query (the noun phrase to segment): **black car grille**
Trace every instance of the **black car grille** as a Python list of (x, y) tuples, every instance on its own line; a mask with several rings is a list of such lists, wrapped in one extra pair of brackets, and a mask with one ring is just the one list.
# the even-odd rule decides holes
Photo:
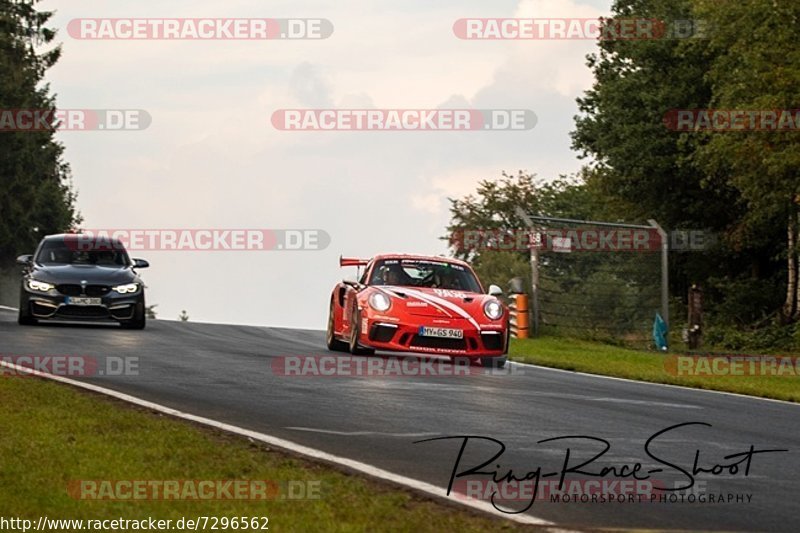
[(86, 292), (87, 296), (92, 297), (99, 297), (104, 296), (111, 291), (111, 287), (107, 286), (99, 285), (90, 285), (86, 287)]
[(94, 306), (63, 306), (58, 311), (57, 316), (68, 317), (95, 318), (104, 318), (108, 317), (108, 312), (106, 308)]
[(369, 334), (369, 339), (373, 341), (386, 343), (391, 341), (397, 331), (397, 327), (385, 326), (387, 325), (374, 324), (371, 328)]
[(79, 296), (82, 290), (80, 285), (59, 285), (55, 288), (62, 294), (68, 296)]
[[(89, 297), (103, 297), (111, 291), (111, 287), (103, 285), (87, 285), (85, 291), (85, 295)], [(80, 285), (70, 284), (63, 284), (56, 287), (61, 294), (68, 296), (82, 296), (83, 294), (82, 288)]]
[(503, 335), (494, 333), (488, 334), (485, 333), (480, 335), (484, 346), (486, 350), (495, 351), (503, 349)]
[(430, 348), (452, 350), (466, 350), (466, 341), (462, 339), (441, 338), (435, 337), (429, 337), (414, 335), (411, 342), (412, 347)]

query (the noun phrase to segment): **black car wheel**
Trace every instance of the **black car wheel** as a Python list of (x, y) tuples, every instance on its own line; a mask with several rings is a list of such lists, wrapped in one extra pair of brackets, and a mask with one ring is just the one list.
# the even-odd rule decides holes
[(326, 334), (326, 344), (328, 349), (332, 351), (346, 351), (348, 348), (348, 344), (340, 340), (335, 337), (334, 328), (335, 328), (334, 317), (335, 315), (334, 302), (332, 301), (330, 306), (328, 324)]
[(35, 325), (39, 322), (30, 314), (30, 304), (26, 298), (21, 298), (19, 306), (18, 315), (18, 324), (26, 326), (31, 325)]
[(145, 329), (146, 323), (146, 316), (143, 301), (137, 304), (133, 319), (127, 321), (121, 322), (121, 326), (126, 329), (141, 330)]
[(481, 358), (481, 363), (483, 367), (488, 368), (504, 368), (507, 361), (507, 356), (501, 356), (499, 357), (485, 357)]

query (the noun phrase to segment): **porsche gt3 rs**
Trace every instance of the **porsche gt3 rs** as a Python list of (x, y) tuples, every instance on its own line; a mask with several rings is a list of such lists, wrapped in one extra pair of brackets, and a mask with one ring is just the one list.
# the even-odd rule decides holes
[(362, 270), (358, 281), (344, 281), (336, 285), (331, 295), (326, 341), (329, 349), (368, 354), (378, 350), (425, 353), (479, 359), (484, 366), (502, 367), (506, 364), (509, 338), (509, 315), (506, 306), (497, 297), (503, 291), (492, 285), (487, 294), (471, 267), (463, 261), (440, 257), (386, 254), (369, 259), (340, 258), (340, 266), (355, 266)]
[(149, 267), (148, 262), (140, 259), (131, 260), (121, 242), (115, 240), (98, 243), (93, 239), (76, 234), (46, 236), (41, 242), (35, 254), (20, 256), (16, 262), (24, 267), (21, 289), (18, 321), (20, 325), (32, 325), (41, 320), (51, 319), (73, 321), (114, 321), (129, 329), (144, 329), (146, 321), (145, 308), (145, 287), (135, 270)]

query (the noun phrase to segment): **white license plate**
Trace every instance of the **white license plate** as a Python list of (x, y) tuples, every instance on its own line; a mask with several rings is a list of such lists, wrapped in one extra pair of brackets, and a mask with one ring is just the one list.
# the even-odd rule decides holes
[(421, 327), (419, 331), (419, 336), (429, 337), (450, 338), (459, 339), (463, 339), (463, 330), (459, 329), (432, 327)]
[(69, 305), (84, 306), (98, 306), (102, 304), (102, 298), (74, 297), (68, 297), (65, 302)]

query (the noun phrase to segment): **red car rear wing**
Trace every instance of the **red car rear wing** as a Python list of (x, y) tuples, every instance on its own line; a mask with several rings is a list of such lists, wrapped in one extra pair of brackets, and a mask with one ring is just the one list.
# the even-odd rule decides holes
[(359, 266), (357, 267), (365, 266), (369, 263), (369, 259), (351, 258), (347, 258), (340, 256), (340, 267), (353, 266)]

